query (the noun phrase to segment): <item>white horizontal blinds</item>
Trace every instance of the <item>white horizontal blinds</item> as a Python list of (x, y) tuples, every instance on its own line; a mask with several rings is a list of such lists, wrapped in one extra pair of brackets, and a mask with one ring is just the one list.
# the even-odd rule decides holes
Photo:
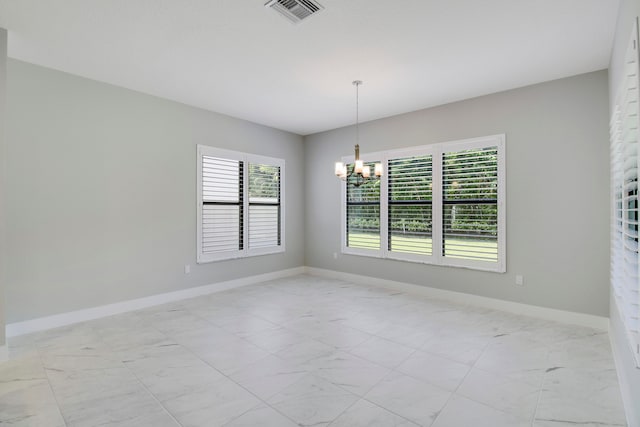
[(204, 155), (202, 159), (202, 222), (201, 227), (202, 253), (208, 254), (243, 250), (243, 229), (242, 225), (243, 209), (243, 165), (242, 161), (214, 157)]
[(613, 203), (612, 214), (611, 279), (617, 303), (627, 329), (631, 334), (631, 341), (639, 344), (638, 334), (640, 326), (639, 318), (640, 312), (640, 281), (638, 271), (638, 164), (639, 90), (637, 38), (637, 27), (635, 25), (631, 41), (626, 52), (623, 85), (616, 104), (611, 122), (611, 163)]
[(623, 150), (620, 113), (619, 105), (615, 105), (614, 112), (610, 124), (610, 135), (611, 145), (610, 145), (612, 197), (611, 234), (611, 282), (615, 295), (618, 301), (624, 301), (625, 287), (625, 277), (624, 254), (623, 225), (624, 221), (623, 194), (624, 179), (623, 164)]
[(640, 308), (638, 265), (638, 127), (639, 123), (638, 110), (638, 63), (637, 40), (637, 27), (634, 32), (634, 39), (628, 48), (626, 58), (626, 89), (621, 104), (621, 112), (622, 126), (621, 131), (623, 166), (623, 232), (625, 283), (623, 292), (625, 301), (623, 307), (626, 318), (627, 327), (630, 331), (638, 332), (639, 323), (638, 319)]
[(432, 155), (427, 155), (389, 159), (388, 164), (388, 250), (392, 252), (426, 255), (432, 255)]
[(442, 256), (448, 258), (463, 259), (481, 261), (498, 262), (498, 146), (442, 153), (442, 220), (443, 224), (442, 237)]
[(248, 239), (250, 248), (278, 247), (281, 243), (281, 201), (280, 184), (281, 170), (279, 166), (249, 163), (249, 226)]
[[(346, 186), (346, 246), (352, 248), (371, 249), (380, 250), (380, 180), (370, 180), (359, 186), (349, 185)], [(369, 166), (370, 170), (374, 170), (375, 162), (364, 163)], [(350, 170), (354, 165), (347, 165)]]

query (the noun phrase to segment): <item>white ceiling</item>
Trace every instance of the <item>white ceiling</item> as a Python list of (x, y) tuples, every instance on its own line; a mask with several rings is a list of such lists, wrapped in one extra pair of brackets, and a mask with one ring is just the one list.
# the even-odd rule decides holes
[(264, 0), (0, 0), (0, 26), (9, 30), (9, 53), (10, 57), (188, 104), (304, 135), (355, 123), (355, 90), (351, 83), (355, 78), (365, 81), (360, 90), (360, 118), (365, 121), (608, 67), (619, 0), (318, 0), (326, 9), (296, 26), (264, 5)]

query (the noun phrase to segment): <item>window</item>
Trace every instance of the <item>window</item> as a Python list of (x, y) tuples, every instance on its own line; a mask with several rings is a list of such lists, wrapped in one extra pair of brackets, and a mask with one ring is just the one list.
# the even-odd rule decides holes
[[(380, 182), (370, 182), (359, 187), (351, 186), (347, 187), (346, 206), (347, 245), (352, 248), (369, 249), (380, 249)], [(373, 163), (366, 163), (372, 171), (374, 167)]]
[[(371, 154), (362, 159), (366, 162), (382, 161), (386, 172), (381, 180), (368, 182), (358, 187), (343, 185), (343, 253), (471, 268), (501, 272), (505, 272), (505, 228), (504, 135), (486, 137)], [(353, 158), (344, 158), (345, 162), (353, 162)]]
[(284, 168), (283, 160), (198, 145), (198, 219), (197, 223), (198, 259), (199, 263), (279, 252), (284, 251), (283, 236), (283, 194), (282, 187)]
[(498, 146), (490, 147), (447, 152), (442, 153), (443, 234), (442, 238), (443, 248), (442, 255), (447, 258), (498, 262)]
[(388, 250), (393, 253), (401, 254), (432, 255), (433, 248), (432, 239), (433, 212), (432, 207), (432, 154), (388, 159), (387, 163), (388, 183)]
[(620, 313), (638, 367), (640, 367), (640, 294), (638, 238), (639, 234), (638, 189), (638, 149), (639, 139), (638, 130), (640, 122), (638, 111), (640, 98), (638, 86), (640, 82), (639, 77), (637, 42), (638, 38), (637, 21), (626, 53), (623, 83), (614, 106), (610, 126), (610, 145), (612, 197), (610, 278), (616, 304)]

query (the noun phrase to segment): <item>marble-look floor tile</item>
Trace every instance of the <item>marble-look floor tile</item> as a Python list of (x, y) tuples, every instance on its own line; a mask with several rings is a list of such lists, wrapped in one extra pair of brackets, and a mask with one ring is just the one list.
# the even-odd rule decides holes
[(536, 413), (536, 420), (551, 420), (569, 423), (620, 424), (625, 423), (621, 398), (615, 369), (602, 370), (598, 369), (580, 370), (569, 368), (559, 368), (547, 373)]
[(389, 368), (394, 368), (403, 362), (417, 350), (379, 337), (371, 337), (370, 339), (348, 350), (352, 354), (382, 366)]
[(174, 336), (173, 339), (178, 343), (198, 354), (204, 354), (225, 348), (228, 342), (236, 343), (240, 341), (240, 338), (225, 330), (217, 326), (210, 325), (204, 328), (199, 328)]
[(309, 361), (304, 365), (316, 375), (358, 396), (363, 396), (377, 383), (390, 372), (390, 370), (345, 352), (337, 351), (332, 354)]
[(269, 404), (278, 411), (302, 426), (321, 426), (328, 425), (346, 409), (358, 400), (356, 396), (314, 375), (309, 374), (268, 400)]
[(67, 371), (82, 372), (80, 371), (94, 372), (98, 370), (123, 368), (121, 361), (113, 355), (115, 354), (88, 347), (87, 348), (75, 349), (65, 352), (59, 351), (55, 353), (43, 353), (41, 358), (43, 365), (47, 371), (63, 372)]
[(460, 385), (470, 369), (468, 365), (438, 356), (432, 355), (418, 350), (396, 369), (405, 374), (425, 381), (432, 384), (450, 391), (454, 390)]
[(583, 427), (626, 427), (626, 423), (624, 424), (613, 424), (591, 423), (582, 423), (577, 424), (574, 422), (566, 422), (554, 420), (537, 420), (531, 425), (534, 427), (576, 427), (576, 425)]
[(466, 398), (460, 396), (454, 395), (449, 401), (433, 423), (431, 427), (464, 427), (468, 426), (481, 427), (528, 427), (532, 424), (530, 420), (522, 419)]
[(546, 320), (536, 319), (531, 319), (528, 323), (516, 333), (528, 334), (529, 339), (534, 339), (540, 343), (544, 343), (548, 345), (552, 345), (569, 340), (582, 338), (601, 333), (589, 328), (555, 322)]
[(402, 345), (416, 349), (422, 348), (426, 341), (436, 334), (432, 331), (426, 330), (423, 328), (407, 326), (399, 323), (391, 323), (379, 331), (376, 335), (387, 340), (398, 343)]
[(0, 363), (0, 384), (6, 385), (12, 382), (17, 382), (41, 379), (47, 379), (46, 374), (40, 358), (37, 354), (10, 360)]
[(279, 325), (252, 315), (245, 314), (240, 316), (233, 322), (227, 323), (221, 326), (221, 328), (239, 337), (243, 338), (251, 335), (264, 333), (279, 328)]
[(205, 328), (211, 325), (211, 323), (200, 317), (181, 307), (173, 308), (170, 306), (163, 310), (154, 310), (145, 320), (152, 326), (161, 332), (165, 333), (170, 336), (193, 330), (194, 329)]
[(123, 358), (130, 357), (130, 352), (144, 347), (164, 345), (170, 342), (175, 344), (175, 341), (168, 338), (167, 335), (153, 328), (146, 326), (133, 324), (132, 326), (122, 326), (105, 328), (97, 331), (100, 337), (102, 344), (99, 348), (105, 352), (112, 352), (119, 358)]
[(507, 377), (473, 368), (465, 378), (462, 384), (456, 392), (457, 394), (525, 419), (532, 419), (536, 408), (540, 391), (539, 387), (534, 386), (525, 382), (521, 382)]
[(276, 355), (290, 362), (298, 364), (309, 362), (309, 361), (327, 356), (335, 352), (335, 348), (315, 340), (306, 338), (302, 341), (298, 341), (276, 352)]
[(335, 324), (331, 324), (310, 333), (309, 336), (316, 340), (339, 349), (343, 349), (347, 350), (356, 346), (366, 341), (373, 336), (369, 334), (343, 325)]
[(89, 369), (85, 367), (80, 370), (68, 369), (64, 370), (47, 368), (47, 374), (61, 412), (68, 426), (117, 425), (142, 425), (150, 417), (157, 419), (159, 413), (164, 413), (168, 423), (158, 422), (159, 425), (172, 425), (172, 420), (155, 398), (142, 386), (126, 367)]
[(38, 350), (43, 353), (55, 353), (59, 351), (64, 352), (85, 348), (98, 348), (101, 342), (95, 328), (91, 327), (88, 323), (80, 323), (54, 329), (36, 334), (35, 341)]
[(187, 350), (180, 346), (165, 347), (163, 352), (154, 351), (137, 358), (133, 358), (123, 361), (124, 364), (136, 377), (158, 400), (163, 401), (189, 393), (196, 389), (200, 389), (207, 385), (224, 378), (222, 374)]
[(330, 425), (330, 427), (418, 427), (418, 425), (413, 423), (374, 404), (365, 400), (360, 400), (348, 409), (334, 421)]
[[(65, 424), (48, 381), (44, 379), (18, 379), (14, 380), (0, 380), (0, 425), (32, 427), (61, 427)], [(0, 368), (4, 364), (0, 363)]]
[(434, 420), (450, 398), (451, 392), (412, 377), (396, 372), (392, 372), (365, 395), (366, 399), (421, 426), (430, 426)]
[(292, 384), (296, 382), (309, 373), (310, 369), (307, 367), (288, 362), (276, 356), (270, 355), (231, 374), (230, 378), (257, 396), (265, 400)]
[(227, 379), (222, 379), (190, 393), (162, 402), (164, 406), (179, 422), (184, 427), (198, 427), (221, 426), (237, 418), (246, 412), (261, 405), (260, 400), (232, 381)]
[(194, 314), (206, 320), (210, 323), (220, 327), (231, 325), (241, 322), (243, 318), (250, 316), (246, 311), (232, 305), (221, 305), (218, 301), (217, 303), (207, 306), (203, 305), (197, 308), (189, 310)]
[(85, 399), (98, 398), (120, 393), (124, 390), (134, 389), (140, 386), (139, 382), (131, 372), (123, 365), (116, 367), (75, 370), (71, 369), (66, 370), (57, 368), (47, 368), (47, 376), (54, 392), (58, 400), (61, 404), (68, 402), (80, 401)]
[(168, 413), (162, 409), (158, 409), (145, 414), (136, 414), (129, 418), (111, 423), (104, 424), (105, 426), (112, 427), (139, 427), (143, 426), (154, 427), (181, 427), (181, 425)]
[(224, 425), (224, 427), (254, 427), (258, 426), (263, 427), (296, 427), (299, 425), (265, 404), (251, 409), (229, 423)]
[(115, 426), (119, 427), (256, 426), (330, 425), (335, 426), (462, 426), (613, 427), (624, 427), (624, 417), (608, 336), (601, 331), (578, 327), (349, 282), (302, 275), (280, 279), (23, 336), (8, 339), (9, 362), (0, 363), (0, 425), (68, 427)]
[(345, 317), (344, 319), (339, 321), (340, 324), (356, 329), (369, 334), (375, 335), (386, 327), (389, 326), (393, 313), (389, 313), (385, 316), (381, 316), (380, 313), (354, 313), (353, 315)]
[(613, 358), (611, 352), (611, 346), (608, 334), (604, 333), (596, 333), (567, 340), (558, 342), (550, 348), (549, 359), (549, 365), (552, 367), (560, 367), (583, 369), (607, 369), (611, 367), (613, 363)]
[(270, 355), (270, 353), (244, 340), (238, 339), (226, 342), (223, 347), (215, 350), (210, 350), (203, 353), (195, 353), (206, 362), (224, 374), (228, 375), (234, 372)]
[(290, 347), (308, 340), (305, 336), (298, 333), (282, 327), (276, 329), (272, 329), (251, 334), (244, 337), (245, 340), (271, 353), (277, 353)]
[(467, 330), (463, 333), (459, 333), (439, 334), (432, 337), (425, 342), (421, 349), (423, 351), (450, 359), (464, 364), (472, 365), (482, 354), (490, 340), (490, 336), (482, 335), (476, 336), (470, 335)]
[(480, 369), (511, 378), (518, 381), (526, 382), (532, 385), (539, 387), (547, 369), (550, 368), (548, 359), (549, 351), (548, 347), (537, 342), (517, 336), (506, 336), (497, 339), (489, 344), (474, 366)]
[(85, 394), (83, 398), (77, 399), (67, 399), (63, 401), (59, 401), (60, 409), (69, 427), (74, 426), (82, 427), (87, 426), (121, 426), (150, 425), (148, 420), (154, 420), (156, 425), (171, 426), (177, 425), (173, 419), (151, 395), (141, 387), (127, 387), (99, 396)]

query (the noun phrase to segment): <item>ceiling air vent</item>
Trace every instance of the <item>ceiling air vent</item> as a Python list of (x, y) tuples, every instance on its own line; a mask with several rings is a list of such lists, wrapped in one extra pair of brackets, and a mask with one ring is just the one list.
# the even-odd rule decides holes
[(294, 23), (298, 23), (325, 8), (313, 0), (270, 0), (265, 5), (265, 7), (269, 7), (278, 12), (289, 20)]

